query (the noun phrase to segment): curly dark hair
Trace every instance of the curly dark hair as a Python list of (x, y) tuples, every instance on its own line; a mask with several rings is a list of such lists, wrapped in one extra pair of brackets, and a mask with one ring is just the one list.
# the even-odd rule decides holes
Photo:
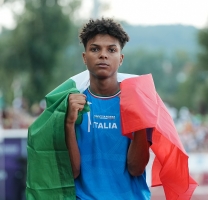
[(125, 32), (120, 24), (109, 18), (110, 19), (101, 18), (103, 19), (95, 19), (97, 20), (90, 19), (88, 23), (85, 24), (81, 31), (79, 35), (79, 37), (85, 48), (86, 48), (87, 42), (98, 34), (108, 34), (118, 39), (122, 50), (124, 46), (129, 40), (129, 37), (127, 33)]

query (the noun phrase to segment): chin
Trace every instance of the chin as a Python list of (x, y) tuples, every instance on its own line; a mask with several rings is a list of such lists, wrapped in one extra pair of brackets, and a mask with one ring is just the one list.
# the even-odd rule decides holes
[(94, 76), (99, 79), (105, 79), (111, 77), (103, 74), (98, 74)]
[(103, 79), (112, 78), (117, 72), (118, 71), (112, 72), (103, 71), (99, 71), (94, 73), (92, 72), (90, 72), (92, 76), (98, 79)]

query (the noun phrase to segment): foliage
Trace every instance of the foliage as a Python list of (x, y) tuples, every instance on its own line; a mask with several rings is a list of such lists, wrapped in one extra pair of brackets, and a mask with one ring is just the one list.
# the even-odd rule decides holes
[(61, 1), (55, 0), (25, 0), (25, 8), (23, 14), (17, 17), (17, 25), (15, 29), (10, 32), (8, 36), (4, 33), (5, 36), (1, 37), (0, 43), (3, 43), (2, 48), (4, 48), (4, 55), (1, 56), (0, 63), (0, 70), (10, 74), (10, 83), (17, 78), (21, 77), (20, 81), (23, 86), (23, 95), (26, 96), (31, 104), (41, 99), (48, 91), (54, 87), (54, 68), (58, 67), (58, 62), (60, 55), (64, 52), (67, 47), (74, 44), (74, 40), (77, 30), (72, 21), (74, 11), (78, 8), (80, 1), (65, 1), (65, 5), (60, 5)]
[[(4, 2), (20, 1), (25, 3), (25, 8), (23, 13), (17, 16), (17, 26), (13, 31), (5, 30), (0, 35), (0, 88), (3, 92), (5, 101), (10, 104), (15, 96), (21, 95), (21, 91), (24, 97), (28, 99), (30, 105), (41, 100), (51, 90), (71, 76), (85, 69), (81, 56), (83, 49), (82, 45), (78, 45), (78, 29), (80, 25), (74, 24), (76, 11), (79, 7), (81, 0), (14, 0), (8, 0)], [(137, 74), (143, 74), (152, 73), (157, 91), (160, 94), (164, 101), (175, 107), (187, 106), (193, 110), (203, 110), (204, 105), (207, 101), (207, 74), (206, 75), (207, 67), (207, 29), (203, 30), (199, 35), (199, 39), (202, 49), (196, 66), (194, 53), (195, 54), (198, 48), (195, 40), (196, 28), (192, 27), (174, 26), (137, 27), (124, 24), (124, 28), (129, 34), (131, 39), (124, 49), (125, 58), (123, 65), (119, 70), (121, 72)], [(19, 85), (21, 85), (22, 91), (20, 89)]]
[(207, 114), (208, 110), (208, 106), (207, 101), (208, 103), (208, 26), (207, 28), (201, 29), (198, 34), (198, 41), (201, 48), (199, 53), (198, 56), (198, 60), (195, 66), (193, 66), (188, 75), (189, 75), (187, 79), (181, 86), (179, 91), (178, 96), (182, 102), (181, 102), (184, 106), (185, 102), (186, 102), (189, 107), (195, 112), (198, 112), (202, 114)]
[(199, 110), (202, 114), (206, 114), (208, 111), (208, 103), (207, 105), (208, 99), (208, 27), (205, 28), (199, 31), (198, 40), (201, 47), (201, 51), (198, 56), (198, 65), (197, 65), (199, 69), (197, 75), (199, 76), (200, 80), (201, 81), (197, 84), (199, 85), (198, 90), (199, 99), (198, 97), (198, 105)]
[[(9, 69), (10, 68), (5, 69), (4, 66), (6, 66), (7, 62), (10, 62), (6, 59), (10, 54), (10, 52), (8, 47), (10, 46), (10, 32), (5, 30), (3, 34), (1, 35), (0, 46), (0, 53), (1, 51), (0, 60), (0, 89), (4, 95), (4, 98), (7, 99), (11, 99), (12, 97), (11, 91), (10, 93), (8, 90), (8, 88), (11, 88), (11, 85), (13, 80), (14, 72)], [(14, 61), (11, 58), (10, 63)]]
[(160, 50), (170, 54), (174, 54), (176, 51), (181, 50), (185, 51), (191, 54), (195, 54), (198, 50), (197, 37), (198, 29), (192, 26), (174, 25), (168, 25), (146, 26), (131, 26), (127, 24), (123, 23), (124, 24), (124, 28), (130, 36), (130, 40), (126, 47), (130, 49), (135, 48), (144, 48), (148, 50), (152, 50), (156, 51)]

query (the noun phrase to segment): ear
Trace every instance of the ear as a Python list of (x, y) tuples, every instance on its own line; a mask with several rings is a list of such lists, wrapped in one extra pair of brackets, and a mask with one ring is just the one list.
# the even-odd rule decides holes
[(121, 54), (120, 57), (120, 64), (119, 65), (121, 66), (123, 62), (124, 56), (124, 54)]
[(83, 62), (86, 66), (87, 64), (86, 57), (86, 53), (84, 51), (82, 54)]

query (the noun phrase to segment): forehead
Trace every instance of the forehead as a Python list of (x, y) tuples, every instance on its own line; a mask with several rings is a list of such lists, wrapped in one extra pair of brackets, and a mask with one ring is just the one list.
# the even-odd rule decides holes
[(93, 44), (101, 46), (105, 46), (116, 45), (118, 47), (120, 47), (120, 44), (118, 39), (117, 38), (107, 34), (98, 34), (92, 38), (87, 42), (87, 46), (93, 45)]

